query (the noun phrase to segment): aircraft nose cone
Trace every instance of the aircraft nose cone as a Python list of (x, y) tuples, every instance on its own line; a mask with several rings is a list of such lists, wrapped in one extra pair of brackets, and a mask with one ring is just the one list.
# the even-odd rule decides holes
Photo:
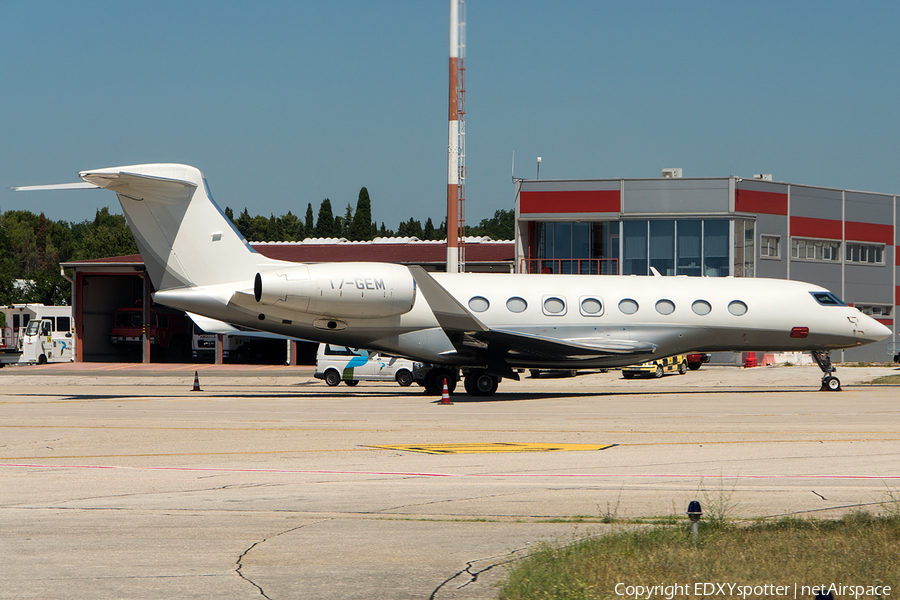
[(862, 337), (868, 342), (876, 342), (884, 339), (892, 335), (892, 330), (871, 317), (866, 317), (865, 322), (860, 324), (863, 326), (864, 332)]

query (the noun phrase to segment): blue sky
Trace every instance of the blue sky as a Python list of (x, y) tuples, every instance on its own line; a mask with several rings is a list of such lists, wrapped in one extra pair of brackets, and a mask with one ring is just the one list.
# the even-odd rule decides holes
[[(97, 207), (119, 208), (112, 193), (95, 191), (13, 193), (10, 186), (75, 181), (78, 170), (148, 162), (183, 162), (204, 171), (219, 205), (256, 214), (301, 214), (328, 196), (339, 215), (365, 185), (373, 201), (373, 219), (392, 228), (407, 218), (443, 220), (446, 198), (448, 4), (446, 0), (294, 2), (267, 1), (39, 2), (0, 0), (0, 210), (25, 209), (69, 222), (91, 219)], [(895, 43), (900, 2), (559, 2), (471, 0), (467, 3), (467, 221), (472, 224), (514, 205), (510, 171), (514, 151), (517, 177), (535, 177), (535, 158), (542, 155), (541, 178), (658, 177), (663, 167), (682, 167), (685, 177), (772, 174), (776, 180), (900, 194), (899, 141), (900, 56)]]

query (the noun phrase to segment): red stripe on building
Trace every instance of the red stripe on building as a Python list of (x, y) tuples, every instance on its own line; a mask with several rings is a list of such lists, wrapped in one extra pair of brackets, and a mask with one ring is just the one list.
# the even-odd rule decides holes
[(585, 191), (520, 191), (520, 214), (565, 213), (601, 213), (620, 212), (620, 190), (589, 190)]
[(819, 238), (842, 240), (842, 221), (825, 219), (805, 217), (791, 216), (790, 221), (790, 230), (791, 236), (798, 237)]
[(895, 306), (900, 306), (900, 286), (897, 286), (895, 290)]
[(889, 328), (893, 326), (893, 319), (874, 319), (877, 321), (881, 324), (884, 325)]
[(893, 245), (894, 241), (894, 233), (892, 225), (887, 225), (855, 222), (847, 221), (845, 225), (845, 239), (855, 241), (860, 241), (882, 243), (888, 245)]
[(787, 216), (788, 212), (788, 199), (787, 194), (779, 193), (737, 189), (735, 192), (735, 211), (742, 212), (758, 213)]

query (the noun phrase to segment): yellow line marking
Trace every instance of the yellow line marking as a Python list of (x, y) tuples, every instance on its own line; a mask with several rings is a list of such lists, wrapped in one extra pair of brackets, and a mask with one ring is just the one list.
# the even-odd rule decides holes
[(593, 444), (560, 444), (538, 443), (453, 443), (449, 444), (422, 444), (400, 445), (373, 445), (368, 447), (376, 448), (417, 452), (432, 454), (461, 454), (484, 453), (511, 453), (561, 451), (590, 451), (603, 450), (611, 447), (616, 444), (597, 445)]

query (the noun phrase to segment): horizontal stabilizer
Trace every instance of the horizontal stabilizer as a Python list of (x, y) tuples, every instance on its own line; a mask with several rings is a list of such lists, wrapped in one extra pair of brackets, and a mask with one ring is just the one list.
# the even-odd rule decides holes
[(99, 186), (86, 182), (78, 182), (76, 183), (56, 184), (46, 185), (24, 186), (19, 186), (11, 188), (15, 191), (36, 191), (59, 190), (90, 189), (99, 189)]

